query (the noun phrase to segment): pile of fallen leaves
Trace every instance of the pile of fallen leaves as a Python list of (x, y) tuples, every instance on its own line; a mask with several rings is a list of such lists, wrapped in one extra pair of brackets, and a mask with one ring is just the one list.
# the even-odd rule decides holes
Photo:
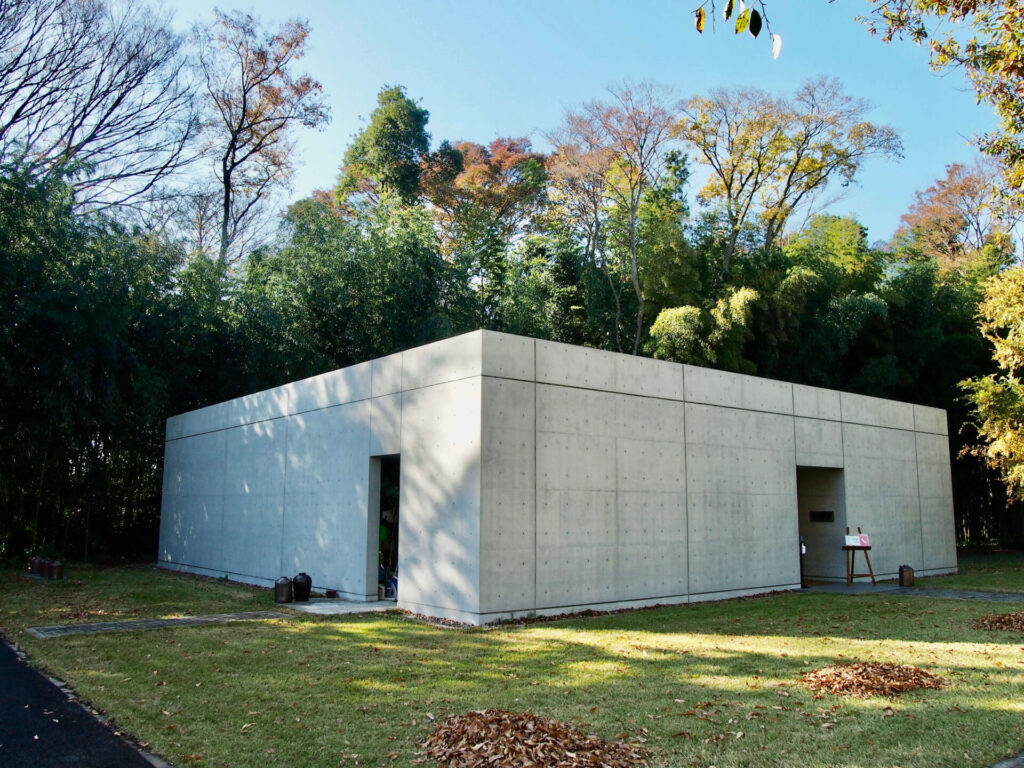
[(637, 745), (621, 742), (607, 742), (594, 736), (587, 736), (571, 724), (542, 718), (529, 713), (518, 713), (497, 709), (488, 709), (449, 717), (440, 723), (422, 744), (425, 755), (440, 764), (452, 768), (479, 768), (501, 766), (514, 766), (525, 768), (628, 768), (645, 765), (651, 751)]
[(899, 665), (887, 662), (866, 662), (835, 665), (810, 672), (803, 677), (804, 682), (821, 695), (830, 694), (846, 695), (863, 698), (874, 696), (893, 697), (906, 692), (927, 688), (939, 688), (943, 683), (943, 678), (912, 665)]
[(989, 615), (977, 619), (973, 624), (974, 628), (992, 631), (1005, 631), (1016, 632), (1024, 634), (1024, 611), (1014, 612), (1015, 613)]

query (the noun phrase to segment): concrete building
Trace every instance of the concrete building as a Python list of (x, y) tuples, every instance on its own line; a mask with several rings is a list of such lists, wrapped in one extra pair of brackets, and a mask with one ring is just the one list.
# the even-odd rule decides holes
[[(480, 330), (174, 417), (167, 424), (159, 561), (165, 567), (269, 585), (278, 576), (308, 571), (316, 588), (332, 588), (351, 600), (375, 600), (393, 562), (379, 562), (397, 537), (397, 604), (414, 612), (477, 623), (524, 615), (715, 599), (800, 586), (799, 537), (806, 540), (805, 575), (812, 580), (844, 580), (843, 534), (859, 526), (870, 535), (875, 575), (892, 578), (904, 563), (921, 575), (956, 571), (952, 494), (945, 411), (914, 405)], [(381, 508), (392, 533), (381, 533)]]

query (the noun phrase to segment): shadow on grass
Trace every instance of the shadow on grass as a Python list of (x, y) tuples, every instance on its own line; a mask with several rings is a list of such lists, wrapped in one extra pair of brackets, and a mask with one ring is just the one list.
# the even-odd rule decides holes
[[(32, 642), (32, 657), (176, 764), (229, 765), (413, 765), (418, 742), (444, 715), (495, 706), (571, 721), (600, 736), (642, 739), (656, 751), (655, 766), (781, 767), (794, 765), (854, 768), (985, 766), (1024, 748), (1022, 636), (971, 629), (975, 617), (1017, 609), (1003, 604), (881, 595), (784, 594), (647, 610), (619, 614), (466, 630), (442, 629), (400, 616), (298, 617), (277, 621)], [(116, 611), (123, 618), (271, 607), (267, 591), (143, 568), (111, 571), (70, 571), (66, 583), (27, 583), (19, 573), (0, 574), (2, 625), (48, 624), (52, 613), (84, 611), (84, 620), (99, 620), (96, 611)], [(815, 698), (799, 681), (806, 672), (842, 660), (870, 660), (917, 664), (946, 678), (945, 688), (889, 699)], [(1023, 570), (1024, 556), (1015, 553), (975, 564), (966, 557), (958, 587), (969, 577), (1002, 589)]]
[[(340, 617), (298, 616), (284, 620), (49, 641), (33, 645), (46, 664), (160, 753), (183, 765), (190, 755), (203, 755), (203, 764), (276, 766), (325, 764), (414, 765), (418, 741), (445, 715), (490, 707), (525, 710), (575, 723), (600, 737), (642, 739), (657, 752), (653, 766), (832, 766), (878, 768), (893, 766), (986, 766), (1023, 747), (1020, 689), (1024, 679), (1019, 636), (970, 630), (974, 617), (1006, 608), (978, 602), (873, 596), (784, 594), (765, 597), (653, 609), (620, 614), (471, 629), (442, 629), (395, 613)], [(799, 681), (806, 672), (841, 660), (871, 660), (917, 664), (946, 678), (947, 687), (890, 699), (815, 698)]]

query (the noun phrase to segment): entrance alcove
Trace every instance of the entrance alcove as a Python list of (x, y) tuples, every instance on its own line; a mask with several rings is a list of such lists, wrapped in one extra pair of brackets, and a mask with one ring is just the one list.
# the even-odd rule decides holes
[(368, 552), (367, 595), (376, 594), (379, 599), (397, 600), (397, 586), (399, 551), (399, 519), (400, 455), (372, 456), (370, 462), (368, 525)]
[(844, 473), (842, 469), (799, 466), (797, 470), (797, 493), (798, 499), (799, 533), (806, 548), (806, 554), (803, 558), (803, 581), (836, 581), (845, 580), (845, 563), (841, 551), (846, 524)]

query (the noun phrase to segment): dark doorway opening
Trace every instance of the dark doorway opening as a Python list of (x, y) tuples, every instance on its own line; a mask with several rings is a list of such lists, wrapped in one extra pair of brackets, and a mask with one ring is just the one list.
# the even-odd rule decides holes
[(380, 477), (378, 547), (378, 597), (382, 599), (397, 600), (398, 585), (400, 470), (400, 456), (394, 455), (380, 457)]
[(801, 546), (801, 575), (804, 582), (845, 580), (845, 563), (842, 549), (846, 520), (844, 474), (841, 468), (797, 467), (797, 486), (800, 542)]

